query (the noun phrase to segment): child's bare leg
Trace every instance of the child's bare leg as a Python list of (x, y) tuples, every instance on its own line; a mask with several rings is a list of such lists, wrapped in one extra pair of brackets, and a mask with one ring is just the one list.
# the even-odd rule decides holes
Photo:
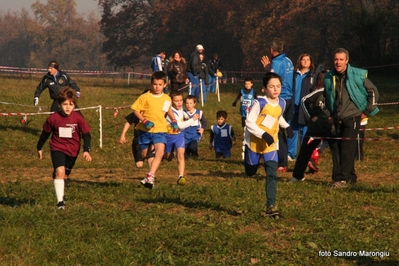
[(150, 173), (155, 174), (158, 168), (159, 167), (163, 157), (164, 156), (165, 144), (161, 143), (156, 143), (155, 145), (154, 143), (155, 151), (155, 156), (150, 166)]
[(185, 153), (185, 149), (183, 148), (178, 148), (177, 151), (178, 166), (178, 170), (179, 176), (184, 176), (185, 166), (185, 159), (184, 155)]

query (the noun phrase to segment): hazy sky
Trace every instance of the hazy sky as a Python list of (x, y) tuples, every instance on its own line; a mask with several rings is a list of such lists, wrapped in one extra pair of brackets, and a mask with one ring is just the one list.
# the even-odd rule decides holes
[[(21, 11), (24, 7), (27, 11), (31, 12), (31, 5), (37, 1), (35, 0), (0, 0), (0, 10), (4, 13), (8, 11)], [(75, 0), (76, 4), (76, 9), (79, 14), (86, 14), (90, 12), (91, 11), (97, 11), (98, 13), (99, 8), (98, 4), (98, 0)], [(48, 0), (41, 0), (39, 1), (45, 4), (46, 4)]]

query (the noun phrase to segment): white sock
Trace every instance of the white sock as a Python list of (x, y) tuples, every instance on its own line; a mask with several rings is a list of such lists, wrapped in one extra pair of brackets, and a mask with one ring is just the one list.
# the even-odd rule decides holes
[(57, 198), (57, 202), (63, 201), (64, 193), (64, 189), (65, 183), (63, 179), (54, 179), (54, 185)]

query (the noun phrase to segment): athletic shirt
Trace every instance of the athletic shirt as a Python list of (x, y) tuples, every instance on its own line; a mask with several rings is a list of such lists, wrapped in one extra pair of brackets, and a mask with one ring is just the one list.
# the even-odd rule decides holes
[(69, 156), (73, 157), (77, 157), (79, 153), (80, 147), (80, 142), (81, 134), (85, 134), (90, 132), (90, 128), (82, 115), (74, 111), (68, 116), (64, 116), (59, 112), (54, 113), (49, 116), (43, 126), (43, 131), (47, 132), (52, 134), (50, 141), (50, 151), (59, 151)]
[(165, 114), (170, 110), (171, 106), (171, 100), (169, 96), (163, 93), (159, 95), (153, 95), (150, 91), (144, 94), (143, 94), (135, 101), (131, 107), (131, 109), (135, 111), (139, 111), (147, 120), (153, 122), (155, 126), (151, 129), (149, 131), (141, 121), (136, 125), (136, 129), (147, 132), (156, 133), (167, 133), (167, 124)]
[(277, 150), (278, 150), (278, 143), (279, 121), (285, 108), (285, 100), (280, 97), (278, 103), (275, 104), (267, 102), (266, 97), (262, 98), (258, 98), (258, 100), (254, 104), (260, 104), (260, 112), (257, 117), (255, 123), (258, 127), (258, 131), (265, 131), (273, 137), (274, 141), (272, 145), (268, 146), (265, 140), (257, 137), (253, 134), (249, 134), (249, 139), (246, 143), (251, 151), (262, 154)]
[(219, 127), (218, 124), (211, 125), (211, 129), (214, 134), (214, 139), (212, 145), (213, 143), (214, 148), (218, 148), (222, 150), (228, 150), (232, 148), (231, 131), (232, 127), (228, 124), (224, 124), (223, 126)]
[(240, 113), (242, 117), (246, 117), (249, 112), (254, 100), (254, 90), (255, 89), (251, 88), (249, 93), (245, 93), (245, 90), (247, 89), (241, 89), (241, 104)]
[(187, 119), (191, 119), (195, 114), (197, 114), (199, 115), (199, 119), (192, 123), (191, 126), (190, 126), (185, 129), (184, 128), (184, 132), (186, 143), (186, 144), (192, 141), (192, 140), (196, 140), (199, 141), (201, 137), (201, 134), (198, 133), (198, 129), (201, 128), (201, 124), (200, 120), (202, 119), (202, 111), (197, 109), (192, 113), (187, 112), (189, 111), (185, 111), (185, 117), (186, 115)]

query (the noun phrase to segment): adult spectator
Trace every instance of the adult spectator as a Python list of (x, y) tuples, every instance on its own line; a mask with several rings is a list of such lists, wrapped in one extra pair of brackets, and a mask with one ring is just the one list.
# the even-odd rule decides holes
[(222, 64), (220, 58), (219, 58), (217, 53), (214, 53), (208, 64), (209, 78), (210, 92), (215, 92), (216, 90), (216, 77), (218, 76), (218, 72), (221, 70)]
[(192, 86), (191, 93), (191, 95), (195, 96), (195, 97), (198, 103), (199, 99), (199, 89), (200, 91), (199, 84), (199, 75), (202, 70), (202, 63), (200, 59), (199, 55), (203, 53), (205, 49), (204, 48), (201, 44), (198, 44), (195, 50), (190, 56), (187, 68), (188, 76)]
[[(68, 86), (76, 91), (77, 98), (81, 97), (80, 96), (80, 89), (76, 83), (71, 79), (69, 75), (59, 69), (59, 64), (55, 61), (51, 61), (48, 65), (48, 74), (44, 75), (41, 81), (38, 85), (34, 94), (34, 105), (38, 106), (39, 102), (39, 98), (42, 92), (48, 87), (50, 96), (53, 101), (51, 108), (51, 112), (56, 112), (61, 110), (57, 100), (59, 95), (58, 95), (62, 88)], [(75, 108), (78, 108), (76, 104)]]
[(378, 101), (379, 95), (377, 88), (367, 77), (367, 70), (353, 67), (349, 64), (349, 52), (343, 48), (338, 48), (334, 53), (334, 70), (326, 74), (324, 79), (325, 87), (324, 93), (325, 99), (325, 104), (331, 115), (328, 119), (330, 123), (334, 124), (337, 137), (344, 138), (338, 141), (339, 164), (337, 176), (333, 176), (332, 188), (346, 187), (348, 183), (356, 183), (357, 177), (355, 170), (355, 154), (357, 146), (356, 138), (359, 132), (361, 119), (366, 117), (375, 115), (380, 109), (374, 104)]
[[(283, 116), (286, 121), (289, 122), (291, 121), (293, 114), (293, 104), (292, 102), (293, 92), (292, 88), (294, 67), (292, 61), (285, 55), (284, 50), (284, 41), (278, 38), (274, 38), (270, 46), (271, 61), (268, 56), (264, 56), (261, 58), (261, 62), (265, 68), (266, 72), (272, 72), (276, 73), (281, 77), (282, 81), (282, 90), (279, 97), (284, 99), (286, 102), (286, 107)], [(278, 134), (279, 149), (278, 154), (279, 159), (277, 171), (284, 172), (288, 171), (288, 157), (287, 138), (284, 130), (281, 127)]]
[(185, 86), (188, 82), (187, 69), (187, 65), (185, 60), (182, 56), (182, 54), (178, 51), (177, 51), (173, 53), (173, 57), (169, 65), (167, 70), (169, 79), (170, 79), (171, 85), (171, 91), (174, 91), (179, 90)]

